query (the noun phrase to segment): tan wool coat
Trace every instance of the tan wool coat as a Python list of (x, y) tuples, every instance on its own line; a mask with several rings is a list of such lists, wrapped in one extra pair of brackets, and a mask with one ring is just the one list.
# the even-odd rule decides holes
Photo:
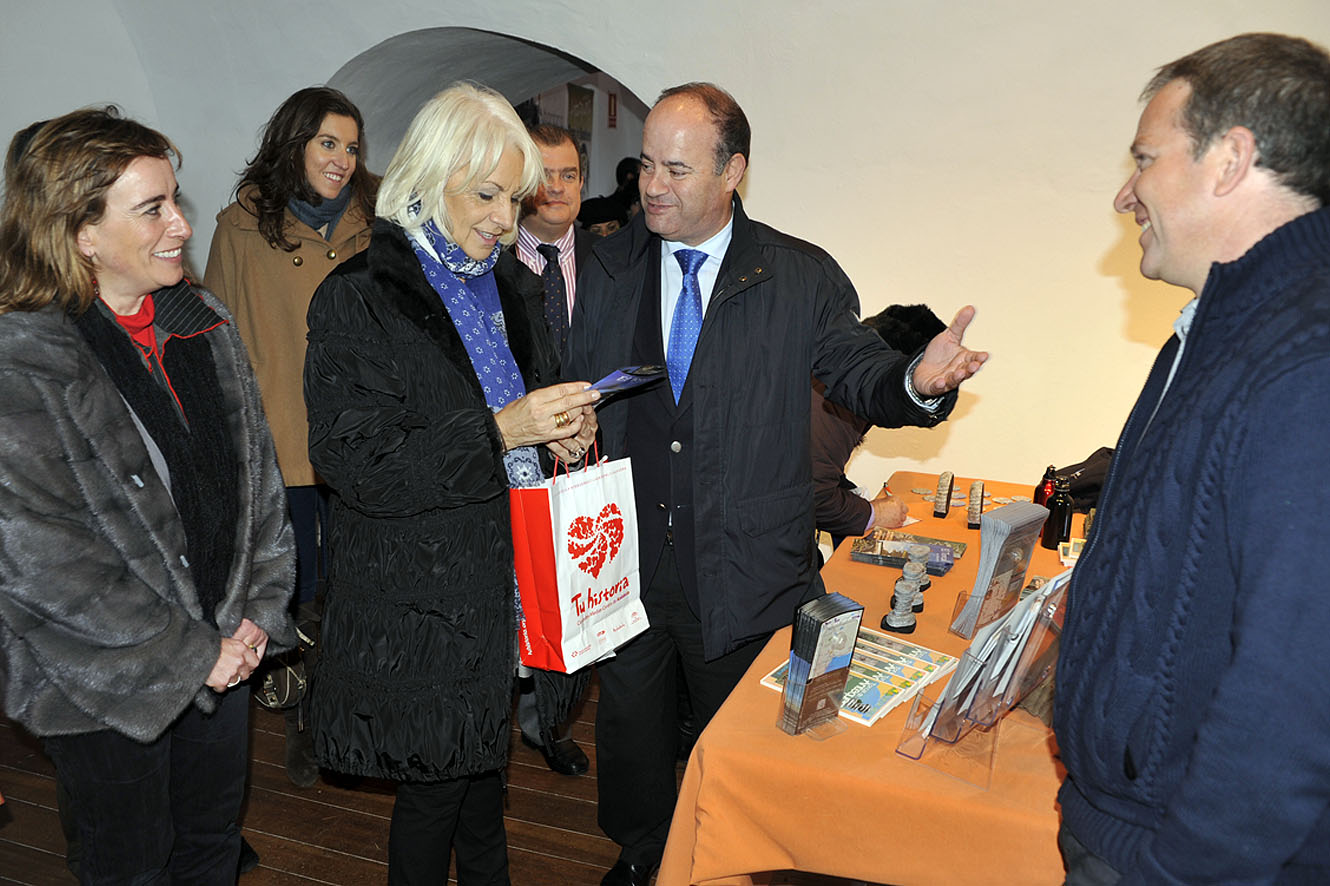
[(286, 486), (313, 485), (317, 477), (308, 457), (308, 427), (302, 380), (306, 350), (307, 312), (314, 291), (334, 267), (369, 246), (371, 226), (353, 201), (335, 227), (332, 243), (287, 211), (286, 238), (300, 245), (292, 253), (270, 246), (259, 233), (257, 217), (244, 207), (253, 191), (243, 191), (237, 200), (219, 213), (204, 277), (206, 285), (228, 306), (248, 350), (259, 385), (263, 404), (275, 441), (279, 466)]

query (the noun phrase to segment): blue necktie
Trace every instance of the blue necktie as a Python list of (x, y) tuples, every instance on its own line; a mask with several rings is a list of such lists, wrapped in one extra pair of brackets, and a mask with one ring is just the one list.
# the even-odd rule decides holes
[(682, 286), (673, 316), (666, 356), (667, 369), (676, 404), (679, 400), (686, 381), (703, 320), (700, 289), (697, 273), (708, 257), (706, 253), (697, 250), (681, 249), (673, 253), (683, 272)]

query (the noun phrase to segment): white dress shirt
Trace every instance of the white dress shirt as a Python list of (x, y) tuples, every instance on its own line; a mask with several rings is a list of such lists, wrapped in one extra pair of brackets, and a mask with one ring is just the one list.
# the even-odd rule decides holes
[(724, 257), (732, 239), (733, 214), (728, 223), (719, 232), (695, 248), (676, 241), (662, 241), (660, 268), (662, 346), (667, 351), (674, 313), (681, 293), (683, 278), (682, 268), (673, 253), (682, 249), (697, 249), (707, 254), (707, 259), (697, 272), (702, 308), (703, 324)]

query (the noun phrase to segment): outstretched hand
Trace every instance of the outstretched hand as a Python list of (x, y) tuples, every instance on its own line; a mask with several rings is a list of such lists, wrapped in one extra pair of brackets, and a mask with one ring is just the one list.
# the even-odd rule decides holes
[(974, 306), (965, 306), (957, 313), (950, 326), (934, 338), (925, 349), (922, 359), (916, 367), (912, 381), (915, 390), (920, 396), (930, 398), (939, 396), (957, 388), (964, 381), (977, 373), (989, 356), (987, 352), (968, 349), (962, 343), (964, 333), (975, 314)]

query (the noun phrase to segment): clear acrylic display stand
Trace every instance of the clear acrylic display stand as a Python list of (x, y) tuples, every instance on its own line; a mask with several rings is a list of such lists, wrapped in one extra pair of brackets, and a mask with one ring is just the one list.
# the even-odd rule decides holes
[(915, 698), (908, 716), (906, 726), (897, 749), (897, 753), (984, 790), (990, 787), (995, 756), (998, 727), (977, 728), (974, 724), (957, 717), (949, 717), (933, 725), (940, 733), (930, 733), (923, 727), (930, 713), (938, 703), (937, 699), (921, 694)]
[[(801, 731), (793, 737), (804, 736), (813, 740), (822, 741), (845, 732), (848, 728), (845, 720), (837, 716), (829, 720), (824, 721)], [(785, 732), (784, 719), (784, 712), (782, 711), (776, 722), (776, 726)]]
[[(1049, 582), (1031, 605), (1039, 607), (1024, 619), (1010, 618), (994, 626), (992, 631), (980, 633), (945, 686), (917, 696), (912, 705), (896, 752), (987, 790), (991, 779), (1001, 718), (1032, 689), (1050, 675), (1055, 663), (1064, 612), (1066, 588), (1071, 572), (1066, 571)], [(1017, 607), (1011, 614), (1020, 615), (1023, 607)]]

